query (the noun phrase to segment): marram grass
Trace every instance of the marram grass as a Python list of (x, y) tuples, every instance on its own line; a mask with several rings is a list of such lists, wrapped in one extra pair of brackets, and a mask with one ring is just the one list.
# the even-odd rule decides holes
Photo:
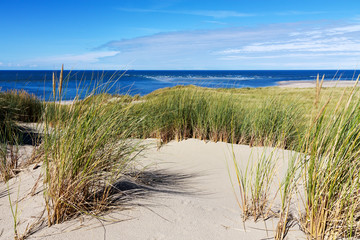
[(17, 122), (27, 122), (40, 121), (43, 107), (39, 99), (32, 95), (22, 90), (12, 90), (10, 91), (0, 92), (0, 180), (5, 181), (16, 175), (16, 170), (18, 167), (18, 145), (23, 142), (24, 131), (17, 126)]
[[(103, 104), (106, 100), (106, 94), (62, 108), (60, 104), (47, 105), (44, 115), (45, 131), (43, 142), (44, 153), (45, 187), (45, 196), (48, 215), (48, 224), (50, 225), (62, 222), (81, 213), (94, 215), (108, 208), (111, 203), (111, 194), (114, 190), (113, 184), (121, 177), (128, 165), (132, 160), (137, 145), (128, 140), (138, 123), (138, 120), (128, 115), (130, 106), (109, 105)], [(53, 120), (51, 125), (48, 121), (47, 113)], [(56, 120), (57, 116), (61, 120)]]
[[(291, 221), (297, 221), (309, 239), (351, 239), (360, 237), (360, 150), (360, 113), (359, 90), (355, 88), (333, 89), (333, 92), (326, 92), (318, 78), (317, 87), (314, 92), (313, 105), (304, 112), (306, 121), (305, 127), (294, 135), (297, 139), (293, 148), (299, 152), (289, 159), (288, 168), (278, 190), (280, 199), (279, 221), (275, 233), (275, 239), (284, 239), (289, 229)], [(242, 210), (244, 219), (253, 216), (255, 220), (260, 215), (255, 211), (250, 211), (255, 205), (261, 206), (260, 198), (250, 198), (253, 191), (260, 183), (259, 179), (265, 179), (266, 171), (261, 171), (260, 177), (251, 177), (249, 165), (244, 172), (238, 168), (238, 163), (234, 161), (240, 195), (238, 202)], [(300, 219), (294, 219), (290, 207), (291, 203), (304, 207), (297, 210), (301, 213)], [(255, 115), (254, 123), (261, 121), (260, 115)], [(296, 204), (295, 195), (301, 200), (303, 204)], [(253, 132), (263, 128), (252, 127)], [(276, 112), (276, 108), (270, 108), (269, 111)], [(255, 165), (255, 169), (261, 169), (260, 165)], [(289, 137), (288, 131), (283, 137)], [(299, 125), (295, 125), (295, 129), (299, 129)], [(271, 113), (266, 119), (270, 120)], [(358, 85), (356, 80), (353, 84)], [(267, 109), (263, 108), (261, 112)]]
[(245, 221), (251, 217), (256, 221), (260, 218), (265, 219), (272, 215), (271, 208), (272, 203), (269, 195), (270, 187), (273, 183), (276, 171), (277, 157), (275, 153), (276, 148), (269, 150), (265, 148), (260, 156), (255, 156), (251, 153), (246, 165), (239, 163), (240, 159), (236, 159), (233, 147), (232, 149), (233, 152), (232, 157), (232, 162), (235, 169), (236, 178), (237, 182), (237, 186), (232, 183), (232, 185), (237, 202), (242, 212), (243, 221)]
[(270, 145), (274, 146), (280, 143), (280, 145), (287, 148), (295, 146), (298, 139), (298, 132), (303, 129), (303, 119), (300, 108), (296, 104), (283, 101), (282, 99), (272, 98), (267, 98), (259, 102), (253, 103), (246, 102), (240, 95), (223, 92), (213, 92), (207, 91), (197, 88), (178, 88), (160, 95), (149, 97), (143, 102), (139, 103), (134, 106), (134, 114), (140, 117), (145, 117), (142, 126), (135, 134), (138, 137), (160, 137), (165, 142), (172, 140), (180, 140), (189, 138), (206, 139), (217, 142), (218, 141), (238, 143), (254, 145)]
[(360, 174), (360, 107), (358, 95), (358, 90), (354, 89), (352, 94), (346, 97), (344, 103), (333, 109), (329, 109), (325, 104), (321, 109), (319, 113), (315, 118), (305, 137), (302, 150), (305, 156), (302, 160), (303, 172), (302, 176), (305, 187), (305, 211), (302, 218), (302, 226), (305, 232), (314, 239), (334, 239), (343, 238), (360, 237)]

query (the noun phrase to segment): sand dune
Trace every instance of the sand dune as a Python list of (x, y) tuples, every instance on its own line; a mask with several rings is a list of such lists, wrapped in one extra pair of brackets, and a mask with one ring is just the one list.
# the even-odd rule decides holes
[[(153, 240), (170, 239), (263, 239), (272, 238), (277, 222), (277, 218), (271, 218), (265, 222), (261, 219), (255, 224), (251, 219), (245, 223), (245, 229), (230, 180), (227, 161), (231, 162), (231, 144), (207, 142), (191, 139), (179, 142), (172, 141), (157, 150), (156, 140), (147, 140), (149, 147), (139, 158), (137, 164), (140, 168), (138, 182), (133, 182), (131, 178), (122, 180), (117, 186), (123, 190), (128, 189), (127, 194), (120, 198), (122, 209), (113, 210), (102, 217), (103, 221), (87, 216), (83, 216), (49, 228), (44, 224), (38, 228), (30, 235), (29, 239), (145, 239)], [(16, 199), (19, 199), (18, 207), (19, 233), (23, 233), (28, 224), (33, 224), (40, 215), (44, 209), (44, 203), (41, 183), (31, 196), (31, 191), (41, 172), (41, 168), (34, 169), (30, 168), (9, 182), (9, 190), (2, 182), (0, 186), (0, 225), (1, 239), (12, 239), (14, 235), (11, 211), (9, 205), (8, 192), (12, 193), (11, 198), (14, 208)], [(256, 158), (265, 151), (269, 152), (272, 149), (254, 148), (243, 145), (234, 145), (234, 151), (237, 159), (244, 168), (251, 155)], [(291, 151), (276, 150), (279, 158), (278, 171), (282, 173)], [(294, 226), (289, 232), (288, 239), (306, 239), (305, 235), (300, 231), (298, 226)], [(234, 173), (230, 166), (230, 176), (234, 178)]]

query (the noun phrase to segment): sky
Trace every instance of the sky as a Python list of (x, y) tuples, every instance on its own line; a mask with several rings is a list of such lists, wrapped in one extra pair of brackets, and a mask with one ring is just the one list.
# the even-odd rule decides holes
[(44, 0), (0, 0), (0, 70), (58, 70), (63, 63), (67, 69), (105, 70), (230, 70), (327, 69), (360, 69), (360, 0), (246, 0), (223, 0), (219, 1), (203, 0), (65, 0), (58, 1)]

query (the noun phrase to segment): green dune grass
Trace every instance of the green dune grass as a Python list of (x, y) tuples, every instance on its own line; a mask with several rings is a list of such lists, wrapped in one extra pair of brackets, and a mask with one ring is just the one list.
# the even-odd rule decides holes
[(41, 120), (43, 106), (40, 100), (24, 91), (13, 90), (11, 91), (0, 92), (0, 179), (6, 181), (15, 175), (14, 170), (18, 166), (17, 145), (22, 143), (24, 132), (17, 126), (16, 122), (32, 122)]

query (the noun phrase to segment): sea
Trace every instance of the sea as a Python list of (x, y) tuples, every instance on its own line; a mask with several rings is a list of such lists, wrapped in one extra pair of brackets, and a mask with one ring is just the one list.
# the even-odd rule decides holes
[[(90, 94), (106, 92), (113, 94), (146, 95), (158, 89), (180, 85), (193, 85), (211, 88), (255, 88), (262, 87), (277, 86), (279, 81), (292, 81), (315, 80), (318, 74), (321, 76), (325, 75), (325, 80), (353, 80), (359, 73), (353, 70), (214, 70), (210, 71), (200, 70), (194, 71), (184, 70), (180, 71), (176, 70), (151, 70), (102, 71), (74, 70), (70, 71), (64, 70), (63, 100), (72, 100), (77, 96), (81, 99)], [(4, 91), (12, 89), (23, 90), (35, 95), (43, 100), (51, 100), (53, 89), (52, 75), (59, 79), (60, 71), (26, 70), (0, 70), (0, 90)]]

